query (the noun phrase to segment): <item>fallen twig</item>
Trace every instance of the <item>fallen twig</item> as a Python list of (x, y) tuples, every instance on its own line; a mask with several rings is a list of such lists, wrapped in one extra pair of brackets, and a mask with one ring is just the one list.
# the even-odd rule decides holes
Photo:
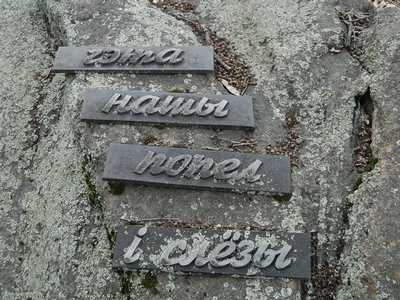
[(139, 223), (150, 222), (158, 222), (162, 221), (175, 222), (180, 222), (182, 221), (178, 218), (171, 218), (165, 217), (161, 218), (150, 218), (138, 219), (126, 217), (124, 214), (120, 219), (129, 222)]
[(219, 148), (214, 147), (210, 147), (206, 146), (207, 147), (202, 147), (203, 150), (208, 150), (219, 151)]

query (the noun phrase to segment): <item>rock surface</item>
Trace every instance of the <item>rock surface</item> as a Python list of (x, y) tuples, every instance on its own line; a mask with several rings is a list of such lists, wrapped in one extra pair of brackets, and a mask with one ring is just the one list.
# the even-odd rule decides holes
[[(367, 1), (280, 1), (266, 0), (232, 1), (215, 0), (193, 1), (195, 11), (183, 13), (171, 8), (162, 9), (145, 0), (118, 0), (112, 1), (0, 0), (3, 47), (1, 51), (0, 184), (0, 299), (335, 299), (398, 299), (400, 295), (399, 237), (398, 202), (400, 137), (399, 124), (400, 38), (400, 8), (371, 10)], [(82, 93), (88, 86), (159, 91), (178, 90), (200, 93), (227, 93), (217, 77), (191, 74), (173, 76), (120, 74), (100, 74), (54, 75), (49, 73), (55, 50), (59, 45), (105, 45), (130, 46), (199, 45), (202, 41), (184, 19), (198, 21), (210, 31), (225, 39), (249, 68), (257, 84), (245, 92), (253, 97), (257, 130), (253, 132), (191, 128), (86, 124), (79, 121)], [(189, 277), (163, 273), (147, 274), (116, 273), (110, 266), (116, 226), (125, 220), (137, 220), (149, 218), (177, 218), (183, 222), (230, 226), (255, 226), (284, 231), (315, 232), (313, 278), (308, 284), (286, 279), (268, 280), (197, 276)], [(233, 150), (261, 153), (291, 149), (293, 195), (289, 201), (265, 196), (171, 189), (129, 185), (120, 195), (101, 180), (106, 149), (111, 142), (152, 144), (202, 149), (206, 146), (231, 151), (231, 140), (254, 139), (258, 145)], [(351, 47), (345, 43), (349, 30), (338, 11), (349, 13), (369, 14), (370, 20)], [(372, 150), (371, 156), (366, 158), (371, 167), (360, 172), (356, 166), (359, 144)], [(360, 118), (365, 114), (371, 118), (366, 126), (371, 135), (360, 141)]]
[(386, 8), (378, 11), (375, 17), (373, 30), (370, 34), (370, 40), (361, 59), (362, 64), (371, 71), (370, 89), (374, 108), (372, 128), (372, 149), (377, 161), (374, 169), (362, 177), (362, 182), (357, 190), (349, 198), (352, 208), (350, 216), (349, 228), (346, 233), (345, 251), (342, 256), (342, 261), (345, 267), (343, 275), (343, 283), (338, 299), (396, 299), (400, 297), (400, 242), (399, 235), (400, 221), (398, 214), (400, 206), (398, 197), (400, 180), (399, 172), (400, 168), (400, 110), (399, 106), (400, 96), (400, 37), (398, 29), (400, 25), (400, 9)]

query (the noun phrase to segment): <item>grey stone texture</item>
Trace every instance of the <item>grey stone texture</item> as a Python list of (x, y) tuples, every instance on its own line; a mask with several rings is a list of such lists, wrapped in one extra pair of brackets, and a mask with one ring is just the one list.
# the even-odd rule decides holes
[[(400, 8), (387, 8), (374, 11), (374, 19), (367, 31), (360, 59), (343, 48), (345, 28), (334, 8), (350, 5), (355, 9), (367, 9), (368, 1), (294, 1), (257, 0), (241, 1), (203, 0), (188, 18), (198, 18), (232, 45), (249, 66), (258, 84), (245, 93), (253, 97), (256, 127), (253, 133), (234, 130), (217, 130), (194, 128), (170, 128), (130, 125), (85, 124), (79, 120), (83, 91), (88, 88), (140, 89), (155, 91), (167, 91), (178, 88), (195, 93), (227, 93), (213, 75), (187, 75), (80, 74), (74, 75), (48, 74), (56, 46), (64, 45), (135, 46), (200, 45), (190, 26), (153, 6), (146, 0), (118, 0), (112, 1), (0, 0), (1, 15), (0, 128), (0, 299), (316, 299), (320, 292), (316, 280), (302, 286), (298, 280), (276, 279), (261, 280), (224, 277), (190, 277), (160, 273), (153, 276), (146, 274), (119, 274), (112, 270), (112, 251), (116, 228), (124, 219), (175, 218), (188, 223), (205, 223), (226, 226), (263, 226), (273, 230), (305, 232), (318, 231), (315, 260), (337, 267), (343, 278), (337, 292), (340, 299), (396, 299), (400, 298), (398, 218), (399, 154), (399, 42)], [(183, 146), (193, 149), (208, 147), (230, 150), (230, 141), (248, 137), (256, 140), (257, 144), (252, 151), (262, 155), (267, 145), (278, 146), (285, 142), (288, 129), (296, 133), (298, 164), (292, 167), (292, 197), (287, 201), (266, 196), (130, 186), (118, 195), (101, 179), (107, 147), (111, 143), (151, 143), (167, 146)], [(372, 146), (378, 162), (371, 172), (363, 174), (361, 185), (353, 166), (354, 129), (353, 118), (357, 113), (356, 96), (365, 93), (369, 86), (374, 107)], [(289, 113), (297, 116), (298, 124), (293, 128), (287, 128), (284, 116)]]
[(341, 259), (344, 266), (343, 283), (338, 295), (338, 299), (398, 299), (400, 295), (400, 240), (399, 236), (400, 222), (399, 214), (400, 158), (400, 62), (400, 8), (387, 8), (377, 11), (374, 22), (374, 28), (369, 34), (369, 41), (361, 58), (361, 62), (371, 73), (370, 85), (374, 108), (372, 147), (374, 154), (378, 161), (373, 171), (364, 175), (360, 187), (348, 197), (352, 206), (349, 228), (346, 232), (345, 249)]

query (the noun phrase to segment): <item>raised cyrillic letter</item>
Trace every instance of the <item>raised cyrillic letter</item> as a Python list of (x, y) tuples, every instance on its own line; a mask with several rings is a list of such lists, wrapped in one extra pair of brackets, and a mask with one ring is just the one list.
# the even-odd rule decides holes
[(188, 168), (184, 174), (184, 177), (188, 178), (192, 178), (195, 177), (200, 171), (200, 178), (205, 179), (210, 177), (214, 174), (211, 171), (212, 166), (213, 168), (214, 163), (213, 159), (209, 158), (207, 158), (203, 155), (195, 154), (193, 157), (192, 161)]
[(143, 174), (150, 166), (150, 173), (154, 175), (162, 174), (165, 170), (163, 165), (165, 162), (167, 158), (165, 154), (156, 154), (156, 153), (152, 151), (148, 151), (145, 157), (136, 167), (134, 172), (138, 174)]
[(164, 64), (168, 63), (173, 64), (177, 64), (183, 61), (183, 55), (184, 51), (180, 49), (173, 48), (169, 48), (159, 52), (156, 57), (156, 62), (160, 64)]
[[(169, 158), (165, 166), (165, 168), (167, 175), (174, 177), (181, 173), (184, 169), (188, 166), (192, 159), (191, 155), (185, 154), (187, 155), (179, 155), (175, 157), (171, 158)], [(177, 168), (174, 167), (178, 166), (177, 167)]]
[(127, 111), (125, 108), (127, 104), (128, 104), (132, 97), (129, 95), (123, 96), (125, 97), (121, 100), (119, 100), (121, 96), (121, 94), (115, 93), (105, 105), (102, 109), (102, 112), (107, 113), (109, 113), (111, 110), (113, 106), (119, 106), (117, 111), (119, 112), (117, 113), (122, 113)]
[(228, 179), (236, 176), (238, 172), (236, 171), (239, 167), (241, 164), (240, 160), (235, 158), (231, 158), (233, 159), (228, 159), (216, 164), (215, 168), (214, 169), (214, 175), (216, 179)]

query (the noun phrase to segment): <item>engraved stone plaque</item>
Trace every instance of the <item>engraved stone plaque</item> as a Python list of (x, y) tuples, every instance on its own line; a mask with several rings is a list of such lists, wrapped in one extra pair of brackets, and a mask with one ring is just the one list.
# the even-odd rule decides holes
[(146, 73), (208, 73), (214, 71), (214, 66), (213, 49), (210, 47), (162, 47), (144, 48), (140, 47), (130, 48), (84, 46), (80, 47), (60, 47), (57, 52), (54, 64), (52, 70), (56, 72), (72, 73), (78, 71), (105, 72), (123, 72)]
[(103, 179), (113, 181), (131, 182), (142, 184), (153, 184), (176, 187), (216, 190), (240, 192), (254, 191), (263, 192), (274, 195), (283, 195), (291, 193), (290, 178), (290, 163), (288, 157), (275, 155), (256, 155), (230, 152), (208, 151), (203, 150), (197, 151), (186, 149), (123, 144), (111, 144), (107, 154)]
[(160, 93), (137, 91), (116, 91), (104, 89), (90, 89), (85, 92), (83, 105), (81, 113), (81, 119), (85, 121), (90, 121), (105, 122), (109, 121), (120, 122), (134, 122), (159, 124), (190, 125), (205, 126), (217, 128), (235, 128), (254, 129), (254, 123), (252, 99), (249, 97), (243, 97), (227, 95), (218, 95), (202, 96), (190, 94), (175, 94), (164, 92)]
[(201, 229), (162, 227), (150, 227), (134, 225), (125, 225), (119, 227), (113, 259), (114, 268), (127, 271), (144, 270), (157, 270), (180, 273), (226, 275), (245, 277), (279, 277), (303, 279), (310, 279), (311, 273), (311, 249), (310, 235), (302, 233), (289, 233), (281, 234), (268, 231), (256, 231), (212, 229)]

